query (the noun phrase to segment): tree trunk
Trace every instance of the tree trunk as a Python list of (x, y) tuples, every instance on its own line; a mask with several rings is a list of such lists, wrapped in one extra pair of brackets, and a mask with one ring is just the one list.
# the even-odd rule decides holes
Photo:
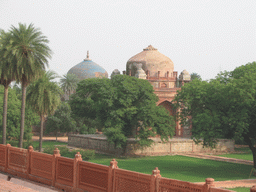
[(56, 131), (56, 143), (57, 141), (57, 137), (58, 131)]
[(253, 157), (253, 162), (254, 166), (253, 164), (254, 169), (256, 169), (256, 146), (255, 148), (249, 136), (245, 135), (247, 136), (244, 136), (245, 141), (249, 146), (250, 150), (252, 151)]
[(6, 143), (6, 133), (7, 117), (7, 110), (8, 94), (8, 90), (9, 86), (7, 85), (8, 86), (4, 86), (4, 94), (3, 109), (3, 125), (2, 123), (3, 128), (2, 143), (3, 144), (5, 145)]
[(22, 148), (23, 146), (23, 142), (24, 130), (25, 114), (25, 108), (26, 92), (26, 84), (24, 83), (22, 83), (22, 98), (21, 113), (21, 121), (20, 130), (20, 134), (19, 147)]
[(40, 124), (40, 130), (39, 145), (39, 152), (42, 152), (42, 145), (43, 135), (44, 121), (45, 121), (44, 116), (41, 116), (40, 119), (41, 123)]
[(256, 148), (254, 146), (252, 152), (253, 153), (253, 157), (254, 169), (256, 169)]

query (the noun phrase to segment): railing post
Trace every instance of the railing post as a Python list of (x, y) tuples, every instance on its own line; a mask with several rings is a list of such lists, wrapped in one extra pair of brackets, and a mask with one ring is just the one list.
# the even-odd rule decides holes
[(214, 184), (214, 179), (212, 178), (206, 178), (205, 181), (204, 187), (205, 185), (204, 190), (204, 192), (209, 192), (211, 187), (212, 187), (216, 186)]
[(11, 147), (11, 144), (7, 144), (6, 147), (6, 158), (5, 171), (7, 174), (7, 170), (9, 162), (9, 147)]
[(116, 179), (112, 177), (114, 177), (114, 169), (116, 169), (119, 167), (117, 166), (118, 162), (114, 159), (113, 158), (111, 162), (110, 160), (110, 163), (108, 175), (108, 190), (106, 191), (111, 192), (114, 190), (114, 181), (115, 183), (114, 179)]
[(33, 151), (33, 146), (29, 146), (28, 151), (29, 160), (27, 173), (28, 175), (31, 174), (31, 170), (32, 160), (32, 153), (34, 150)]
[(255, 185), (250, 188), (250, 192), (256, 192), (256, 185)]
[(152, 172), (150, 186), (150, 192), (158, 192), (159, 190), (159, 184), (161, 176), (160, 173), (160, 171), (157, 166)]
[(57, 164), (56, 166), (57, 161), (56, 158), (59, 157), (60, 157), (60, 150), (57, 149), (59, 148), (55, 148), (52, 160), (52, 186), (55, 186), (56, 176), (57, 169), (56, 171)]
[(74, 166), (73, 171), (74, 169), (73, 174), (73, 192), (74, 190), (75, 192), (78, 185), (78, 181), (79, 183), (78, 178), (79, 171), (78, 168), (78, 162), (81, 161), (82, 161), (82, 157), (80, 153), (81, 152), (77, 152), (76, 156), (75, 154), (74, 162)]

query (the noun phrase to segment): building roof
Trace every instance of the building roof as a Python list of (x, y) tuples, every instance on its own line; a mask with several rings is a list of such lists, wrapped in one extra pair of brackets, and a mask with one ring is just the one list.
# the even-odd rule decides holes
[(86, 79), (89, 78), (93, 78), (97, 77), (101, 78), (106, 77), (107, 79), (108, 75), (108, 74), (106, 70), (99, 65), (92, 61), (89, 57), (89, 50), (87, 53), (87, 58), (83, 61), (80, 63), (71, 68), (68, 72), (69, 73), (76, 74), (80, 80)]
[(161, 53), (155, 48), (151, 45), (150, 45), (144, 49), (143, 50), (143, 51), (130, 58), (127, 62), (127, 73), (129, 73), (130, 69), (133, 77), (136, 73), (136, 70), (133, 70), (134, 65), (137, 69), (137, 64), (142, 63), (142, 68), (145, 72), (149, 71), (150, 72), (150, 76), (157, 76), (159, 70), (161, 76), (165, 76), (167, 72), (172, 73), (174, 69), (174, 65), (170, 58)]

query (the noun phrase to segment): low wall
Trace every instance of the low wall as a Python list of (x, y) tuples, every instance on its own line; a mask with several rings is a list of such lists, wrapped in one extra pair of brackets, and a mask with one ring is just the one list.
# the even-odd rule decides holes
[(81, 192), (85, 191), (92, 192), (117, 192), (122, 191), (145, 192), (153, 192), (157, 191), (160, 192), (171, 191), (190, 192), (194, 191), (201, 192), (226, 192), (231, 191), (214, 187), (214, 178), (206, 178), (205, 183), (201, 184), (187, 182), (161, 177), (160, 172), (157, 167), (153, 170), (151, 175), (121, 169), (117, 167), (118, 162), (114, 159), (110, 162), (110, 166), (102, 165), (89, 162), (83, 161), (79, 152), (76, 154), (74, 159), (63, 157), (62, 158), (57, 147), (54, 151), (53, 155), (37, 152), (34, 151), (31, 145), (28, 150), (14, 147), (8, 144), (4, 145), (0, 144), (0, 170), (5, 173), (46, 184), (61, 189), (62, 191), (73, 192)]
[(96, 151), (110, 154), (121, 155), (125, 154), (126, 155), (163, 155), (173, 153), (204, 153), (209, 152), (213, 153), (234, 151), (234, 140), (224, 139), (219, 139), (216, 148), (212, 149), (207, 147), (203, 148), (202, 144), (196, 144), (192, 139), (182, 138), (174, 138), (169, 140), (168, 142), (164, 143), (158, 138), (153, 138), (154, 143), (150, 147), (142, 148), (138, 145), (137, 140), (130, 138), (127, 141), (127, 145), (125, 151), (122, 149), (115, 149), (114, 145), (108, 142), (106, 136), (98, 134), (94, 134), (90, 135), (69, 135), (68, 140), (68, 145), (83, 148), (91, 149), (95, 149)]

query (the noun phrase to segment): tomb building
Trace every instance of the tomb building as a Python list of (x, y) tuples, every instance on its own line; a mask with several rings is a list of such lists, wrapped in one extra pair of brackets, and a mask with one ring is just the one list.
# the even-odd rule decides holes
[[(130, 58), (127, 62), (126, 67), (126, 75), (135, 76), (135, 77), (148, 80), (152, 85), (154, 89), (156, 95), (158, 96), (159, 100), (156, 105), (160, 105), (164, 107), (169, 111), (170, 115), (174, 116), (176, 112), (174, 110), (172, 106), (173, 99), (177, 93), (177, 90), (180, 90), (183, 85), (191, 80), (189, 73), (184, 69), (178, 77), (178, 71), (174, 71), (174, 65), (171, 59), (158, 51), (158, 50), (151, 45), (150, 44), (147, 48), (143, 49), (143, 51)], [(191, 137), (191, 127), (183, 127), (176, 121), (175, 136), (182, 137)]]

